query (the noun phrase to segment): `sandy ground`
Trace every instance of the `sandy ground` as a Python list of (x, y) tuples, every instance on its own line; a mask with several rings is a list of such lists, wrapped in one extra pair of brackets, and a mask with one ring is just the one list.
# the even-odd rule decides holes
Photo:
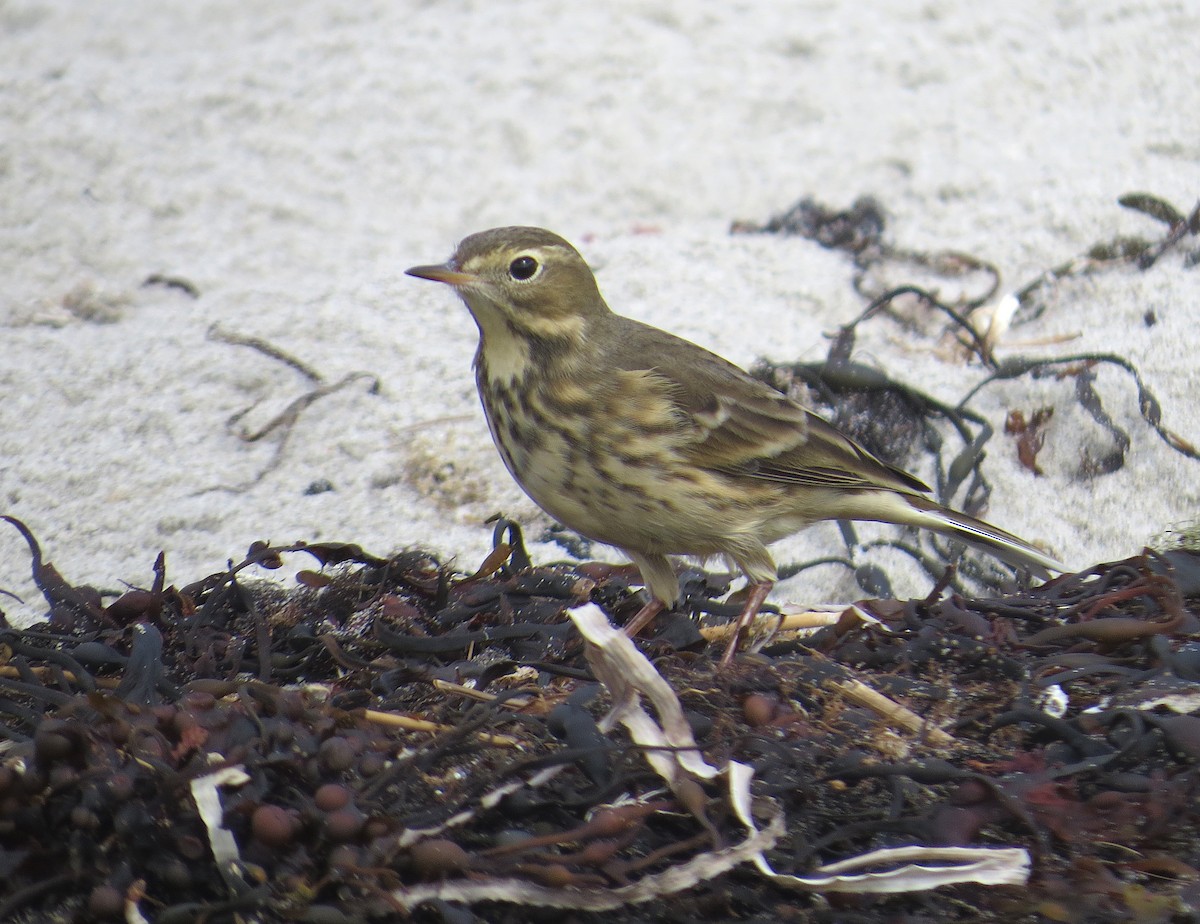
[[(428, 2), (0, 2), (0, 511), (24, 519), (67, 579), (108, 588), (149, 583), (156, 553), (166, 550), (169, 579), (184, 584), (240, 558), (251, 541), (348, 540), (380, 553), (423, 545), (472, 570), (491, 543), (484, 518), (502, 509), (539, 534), (546, 523), (502, 471), (478, 409), (470, 368), (476, 332), (464, 308), (444, 289), (403, 276), (404, 267), (443, 259), (464, 234), (503, 223), (546, 225), (580, 244), (614, 309), (676, 331), (740, 363), (821, 359), (829, 332), (861, 311), (849, 259), (803, 239), (728, 234), (733, 219), (765, 220), (807, 194), (840, 208), (873, 193), (890, 212), (889, 238), (900, 247), (968, 251), (999, 266), (1005, 292), (1117, 235), (1160, 235), (1163, 226), (1115, 204), (1121, 193), (1148, 190), (1189, 211), (1200, 192), (1200, 60), (1189, 37), (1200, 33), (1196, 4), (1024, 0), (994, 7), (948, 3), (613, 2), (608, 4)], [(1200, 464), (1172, 451), (1140, 418), (1132, 381), (1108, 369), (1097, 380), (1106, 410), (1132, 441), (1122, 470), (1084, 478), (1080, 458), (1107, 439), (1075, 401), (1073, 380), (1021, 379), (992, 386), (975, 403), (999, 430), (1009, 409), (1057, 408), (1037, 478), (1018, 465), (1012, 440), (997, 435), (986, 464), (996, 487), (987, 517), (1080, 565), (1133, 554), (1167, 526), (1199, 515)], [(1199, 441), (1196, 310), (1200, 273), (1175, 252), (1144, 273), (1127, 266), (1054, 284), (1040, 319), (1012, 331), (1004, 356), (1116, 350), (1135, 364), (1160, 401), (1166, 426)], [(924, 337), (884, 320), (864, 329), (857, 357), (952, 404), (984, 375)], [(307, 408), (273, 469), (278, 438), (242, 442), (236, 427), (260, 427), (312, 386), (293, 368), (209, 332), (264, 339), (335, 382), (356, 370), (371, 374)], [(0, 585), (26, 599), (0, 603), (16, 619), (40, 613), (24, 542), (5, 524), (0, 529)], [(843, 599), (856, 593), (844, 573), (824, 568), (781, 588), (795, 600)], [(822, 525), (779, 547), (781, 561), (837, 549), (837, 529)], [(155, 274), (190, 281), (198, 295), (144, 281)], [(540, 561), (565, 556), (556, 545), (533, 544)]]

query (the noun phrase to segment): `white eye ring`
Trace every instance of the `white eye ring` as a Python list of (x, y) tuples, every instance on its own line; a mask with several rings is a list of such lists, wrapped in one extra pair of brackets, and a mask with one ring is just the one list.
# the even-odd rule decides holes
[(541, 271), (541, 264), (532, 256), (526, 254), (516, 257), (510, 264), (508, 270), (510, 278), (516, 281), (523, 282), (528, 281), (536, 276)]

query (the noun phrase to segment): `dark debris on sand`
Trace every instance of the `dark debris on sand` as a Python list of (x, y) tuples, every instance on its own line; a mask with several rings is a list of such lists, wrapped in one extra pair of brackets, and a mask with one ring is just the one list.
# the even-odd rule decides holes
[[(0, 627), (0, 921), (208, 921), (478, 921), (1163, 922), (1191, 920), (1200, 902), (1198, 791), (1200, 646), (1196, 642), (1200, 558), (1188, 551), (1148, 552), (1002, 597), (862, 601), (813, 634), (780, 631), (722, 675), (713, 669), (724, 643), (705, 637), (720, 619), (721, 576), (688, 574), (692, 612), (669, 616), (641, 646), (674, 689), (706, 758), (718, 766), (733, 758), (754, 767), (754, 795), (782, 809), (787, 831), (767, 854), (776, 871), (802, 874), (817, 865), (878, 848), (913, 844), (1026, 847), (1033, 859), (1029, 886), (959, 886), (887, 896), (821, 894), (780, 888), (745, 865), (651, 901), (591, 913), (497, 901), (469, 905), (435, 899), (410, 909), (396, 896), (431, 883), (514, 881), (554, 890), (621, 888), (664, 872), (741, 835), (715, 787), (686, 805), (662, 785), (623, 731), (599, 731), (609, 692), (594, 680), (568, 608), (593, 600), (618, 624), (639, 606), (625, 570), (605, 565), (532, 565), (512, 523), (498, 527), (496, 551), (474, 575), (457, 575), (419, 551), (379, 559), (352, 545), (254, 546), (245, 562), (186, 586), (167, 586), (161, 559), (153, 585), (109, 600), (58, 575), (23, 524), (6, 517), (29, 541), (47, 620), (24, 629)], [(220, 788), (219, 825), (232, 837), (222, 848), (200, 813), (197, 783), (228, 767), (243, 774)], [(847, 693), (866, 686), (917, 714), (916, 727), (901, 727)], [(307, 555), (320, 567), (298, 572), (292, 590), (261, 577)]]
[[(352, 544), (253, 545), (244, 561), (187, 585), (170, 584), (160, 555), (150, 586), (105, 596), (58, 573), (23, 522), (2, 518), (26, 538), (46, 620), (17, 629), (0, 616), (0, 922), (263, 922), (826, 922), (832, 924), (1179, 922), (1200, 920), (1200, 642), (1200, 556), (1184, 549), (1155, 552), (1069, 574), (1034, 589), (987, 590), (994, 573), (967, 560), (946, 571), (947, 549), (899, 544), (936, 582), (925, 600), (895, 600), (883, 569), (841, 555), (780, 570), (832, 565), (850, 569), (866, 597), (807, 632), (780, 627), (721, 673), (714, 669), (737, 605), (723, 601), (729, 577), (691, 570), (680, 576), (688, 606), (661, 618), (639, 645), (680, 701), (685, 722), (709, 764), (751, 766), (754, 805), (785, 823), (765, 854), (776, 872), (801, 876), (833, 861), (906, 845), (1024, 848), (1033, 868), (1027, 886), (958, 885), (882, 896), (786, 888), (746, 862), (679, 879), (746, 838), (747, 828), (717, 783), (687, 780), (669, 789), (627, 729), (601, 727), (613, 701), (568, 610), (593, 602), (618, 626), (639, 610), (638, 588), (627, 570), (599, 564), (533, 564), (513, 523), (497, 524), (494, 554), (467, 576), (418, 551), (381, 559)], [(764, 381), (825, 407), (836, 422), (898, 465), (914, 447), (940, 453), (942, 423), (957, 434), (934, 467), (939, 498), (977, 512), (990, 491), (979, 465), (992, 427), (968, 405), (982, 387), (1027, 374), (1074, 378), (1077, 402), (1107, 437), (1109, 452), (1079, 459), (1081, 478), (1119, 470), (1132, 439), (1105, 410), (1116, 377), (1096, 383), (1096, 370), (1113, 368), (1133, 382), (1145, 424), (1175, 451), (1196, 460), (1200, 449), (1171, 429), (1138, 368), (1117, 353), (996, 359), (992, 335), (968, 318), (999, 292), (999, 270), (986, 260), (952, 251), (919, 253), (890, 242), (884, 206), (868, 197), (841, 211), (807, 198), (767, 223), (738, 223), (736, 232), (799, 235), (846, 253), (868, 307), (835, 336), (825, 363), (756, 367)], [(1174, 254), (1179, 272), (1199, 266), (1200, 204), (1186, 212), (1149, 193), (1130, 193), (1118, 201), (1159, 224), (1157, 237), (1109, 239), (1015, 289), (1014, 328), (1041, 315), (1060, 281), (1107, 271), (1145, 271)], [(941, 340), (947, 318), (952, 354), (982, 365), (988, 376), (950, 406), (852, 359), (858, 325), (881, 316)], [(247, 441), (281, 430), (277, 460), (300, 412), (327, 393), (375, 377), (355, 372), (335, 384), (272, 345), (213, 329), (209, 336), (280, 360), (308, 379), (311, 389)], [(1048, 409), (1012, 410), (1007, 426), (1023, 465), (1035, 474)], [(456, 901), (454, 894), (481, 887), (502, 898)], [(600, 912), (577, 898), (619, 896)], [(265, 579), (286, 566), (295, 582)], [(153, 276), (146, 284), (191, 285)]]

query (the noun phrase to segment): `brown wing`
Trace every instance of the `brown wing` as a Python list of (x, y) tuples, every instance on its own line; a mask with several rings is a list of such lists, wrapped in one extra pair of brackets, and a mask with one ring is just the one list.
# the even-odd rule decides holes
[(613, 356), (614, 365), (626, 369), (645, 368), (647, 357), (654, 357), (653, 373), (663, 381), (680, 417), (690, 426), (683, 450), (694, 464), (714, 471), (808, 487), (854, 491), (880, 489), (925, 493), (930, 490), (924, 483), (900, 469), (880, 461), (825, 420), (752, 377), (729, 362), (692, 343), (621, 317), (623, 347)]

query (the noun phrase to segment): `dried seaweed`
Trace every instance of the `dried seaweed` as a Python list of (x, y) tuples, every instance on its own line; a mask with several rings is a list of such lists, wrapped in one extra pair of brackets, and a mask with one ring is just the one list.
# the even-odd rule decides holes
[(249, 482), (238, 485), (216, 485), (201, 492), (220, 490), (241, 493), (260, 481), (279, 466), (302, 413), (315, 402), (360, 381), (368, 382), (368, 393), (375, 394), (379, 389), (379, 378), (371, 372), (350, 372), (336, 382), (328, 383), (320, 372), (280, 348), (261, 339), (228, 332), (215, 325), (208, 330), (208, 339), (216, 341), (250, 348), (293, 369), (312, 384), (311, 389), (288, 402), (286, 407), (265, 424), (254, 430), (238, 426), (246, 415), (255, 409), (251, 406), (236, 413), (227, 421), (227, 426), (242, 442), (253, 443), (275, 433), (280, 434), (271, 459)]
[[(0, 731), (10, 744), (0, 758), (0, 861), (9, 885), (0, 898), (0, 920), (99, 921), (144, 914), (155, 921), (393, 920), (406, 906), (427, 920), (524, 921), (537, 915), (526, 903), (575, 903), (577, 920), (729, 920), (801, 908), (812, 920), (844, 920), (832, 905), (788, 891), (785, 880), (847, 856), (905, 845), (1022, 846), (1033, 852), (1036, 877), (1028, 888), (857, 898), (855, 920), (940, 920), (951, 899), (982, 921), (1124, 921), (1146, 906), (1190, 909), (1200, 860), (1200, 720), (1194, 719), (1200, 558), (1181, 549), (1105, 564), (1012, 597), (933, 594), (919, 601), (866, 600), (802, 635), (764, 614), (774, 633), (722, 675), (712, 669), (721, 646), (694, 633), (683, 647), (673, 644), (670, 620), (642, 646), (677, 693), (685, 726), (708, 762), (737, 761), (753, 772), (755, 798), (775, 807), (770, 862), (782, 880), (740, 873), (685, 876), (747, 838), (718, 786), (665, 791), (636, 741), (600, 722), (613, 688), (598, 683), (566, 610), (592, 599), (618, 624), (638, 607), (628, 576), (610, 566), (530, 564), (516, 523), (496, 524), (496, 552), (472, 575), (454, 574), (420, 551), (381, 558), (348, 543), (255, 545), (242, 562), (176, 589), (158, 561), (153, 585), (105, 602), (51, 572), (28, 528), (9, 518), (28, 540), (47, 605), (47, 622), (0, 634)], [(253, 579), (258, 569), (278, 570), (298, 554), (318, 561), (320, 580), (285, 589)], [(485, 897), (471, 912), (445, 895)]]
[[(531, 561), (516, 522), (496, 521), (493, 553), (471, 574), (456, 573), (421, 551), (379, 557), (352, 543), (253, 544), (243, 560), (177, 587), (159, 555), (150, 584), (113, 597), (72, 583), (48, 562), (29, 527), (4, 517), (25, 538), (47, 618), (23, 630), (0, 624), (0, 921), (185, 921), (560, 920), (569, 906), (571, 921), (725, 920), (1081, 922), (1190, 920), (1200, 907), (1200, 734), (1199, 555), (1181, 548), (1100, 565), (1021, 592), (968, 593), (938, 550), (900, 543), (936, 580), (923, 600), (891, 600), (888, 576), (870, 562), (832, 557), (875, 594), (800, 631), (789, 615), (765, 611), (756, 648), (721, 674), (713, 669), (735, 607), (720, 601), (729, 578), (692, 569), (680, 576), (687, 603), (639, 643), (677, 695), (679, 711), (653, 706), (670, 737), (662, 744), (610, 721), (621, 675), (601, 676), (568, 612), (595, 603), (618, 625), (639, 609), (636, 574), (600, 563), (541, 565)], [(966, 310), (995, 291), (998, 275), (979, 259), (888, 250), (879, 203), (860, 202), (846, 215), (809, 203), (784, 222), (868, 265), (872, 259), (984, 279), (983, 291), (951, 298), (916, 285), (885, 292), (835, 342), (827, 364), (759, 370), (781, 388), (803, 383), (832, 405), (852, 396), (841, 420), (889, 454), (869, 407), (878, 400), (901, 417), (908, 437), (949, 458), (936, 464), (939, 497), (987, 498), (978, 463), (992, 428), (965, 405), (981, 386), (1023, 374), (1072, 374), (1082, 408), (1110, 432), (1117, 452), (1094, 461), (1097, 472), (1118, 466), (1132, 439), (1109, 418), (1094, 368), (1113, 363), (1135, 378), (1142, 415), (1171, 447), (1195, 458), (1194, 446), (1162, 425), (1159, 405), (1131, 363), (1112, 354), (994, 362), (988, 341), (971, 330)], [(798, 894), (785, 883), (849, 856), (873, 858), (917, 845), (1022, 848), (1033, 853), (1035, 878), (1022, 889), (964, 887), (876, 897)], [(884, 313), (899, 294), (950, 319), (990, 375), (956, 406), (947, 406), (851, 361), (856, 324)], [(1018, 292), (1023, 319), (1052, 280), (1121, 263), (1147, 267), (1197, 233), (1200, 218), (1142, 194), (1121, 201), (1168, 226), (1157, 242), (1116, 242)], [(651, 770), (691, 754), (711, 767), (752, 770), (757, 822), (709, 777)], [(322, 387), (314, 371), (267, 345), (248, 343), (319, 385), (268, 425), (286, 434)], [(292, 587), (260, 579), (305, 558)], [(746, 862), (763, 850), (777, 874)], [(948, 427), (962, 444), (947, 450), (940, 430)]]
[[(750, 371), (763, 381), (825, 412), (832, 422), (884, 460), (903, 467), (912, 464), (911, 455), (921, 449), (932, 460), (937, 499), (977, 515), (985, 508), (991, 490), (981, 466), (994, 427), (969, 404), (988, 385), (1028, 375), (1074, 377), (1076, 402), (1107, 435), (1109, 446), (1100, 452), (1084, 451), (1078, 464), (1081, 477), (1099, 477), (1122, 469), (1134, 438), (1107, 412), (1094, 367), (1114, 364), (1134, 378), (1141, 417), (1170, 448), (1189, 458), (1200, 459), (1196, 444), (1164, 425), (1161, 405), (1132, 361), (1113, 353), (1093, 353), (1051, 357), (1014, 356), (998, 360), (994, 353), (995, 330), (980, 331), (969, 315), (999, 292), (1000, 272), (984, 259), (954, 252), (915, 253), (896, 246), (886, 238), (886, 213), (878, 201), (866, 196), (841, 212), (806, 198), (765, 224), (735, 223), (733, 232), (796, 234), (849, 254), (856, 267), (855, 288), (872, 300), (858, 317), (839, 328), (824, 362), (788, 364), (760, 362)], [(907, 319), (922, 310), (944, 316), (969, 356), (988, 372), (952, 407), (878, 370), (852, 360), (858, 325), (891, 313), (902, 300), (909, 304)], [(1145, 271), (1167, 252), (1200, 233), (1200, 204), (1187, 215), (1158, 197), (1139, 192), (1121, 197), (1120, 203), (1167, 225), (1167, 232), (1157, 240), (1096, 245), (1088, 255), (1048, 271), (1004, 299), (1002, 327), (1036, 318), (1035, 296), (1058, 279), (1129, 265)], [(851, 570), (864, 593), (889, 594), (891, 579), (877, 564), (862, 560), (854, 526), (842, 523), (848, 554), (781, 566), (785, 577), (816, 566), (834, 565)], [(915, 540), (883, 540), (876, 542), (906, 553), (936, 580), (960, 552), (936, 537), (922, 536)], [(964, 591), (966, 578), (977, 591), (1011, 583), (1013, 572), (968, 555), (952, 578), (952, 587)], [(1032, 425), (1022, 426), (1015, 410), (1006, 423), (1018, 437), (1017, 455), (1035, 475), (1044, 426), (1054, 408), (1037, 411)], [(881, 263), (932, 270), (940, 282), (935, 289), (907, 283), (884, 290), (865, 283)], [(989, 282), (974, 294), (960, 293), (952, 305), (944, 296), (945, 282), (973, 273), (982, 274)], [(941, 424), (948, 424), (962, 444), (956, 451), (945, 444)], [(1185, 255), (1185, 267), (1196, 261)]]

